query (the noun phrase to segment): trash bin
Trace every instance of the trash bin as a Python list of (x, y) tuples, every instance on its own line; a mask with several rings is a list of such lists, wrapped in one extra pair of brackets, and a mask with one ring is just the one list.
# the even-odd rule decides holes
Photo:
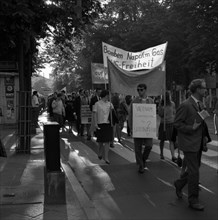
[(61, 166), (60, 159), (60, 136), (59, 131), (60, 127), (58, 123), (56, 122), (46, 122), (43, 127), (44, 137), (44, 146), (45, 158), (44, 179), (44, 189), (45, 195), (44, 200), (45, 204), (65, 204), (66, 202), (65, 176), (65, 174)]
[(60, 161), (60, 136), (59, 131), (60, 127), (58, 123), (56, 122), (45, 122), (43, 128), (44, 126), (43, 132), (44, 130), (44, 145), (45, 159), (45, 163), (47, 171), (60, 171), (60, 166), (61, 168)]

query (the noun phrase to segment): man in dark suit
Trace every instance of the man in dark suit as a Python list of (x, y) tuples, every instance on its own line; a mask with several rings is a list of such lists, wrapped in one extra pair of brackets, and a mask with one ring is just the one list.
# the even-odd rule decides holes
[(187, 164), (187, 172), (174, 182), (174, 184), (178, 198), (182, 198), (182, 189), (188, 182), (188, 201), (190, 207), (196, 210), (204, 210), (204, 206), (200, 203), (198, 199), (199, 195), (199, 172), (201, 156), (202, 151), (204, 147), (209, 140), (207, 136), (207, 126), (204, 120), (200, 117), (199, 112), (203, 109), (203, 105), (202, 100), (206, 90), (206, 82), (202, 79), (195, 79), (190, 83), (189, 88), (192, 95), (180, 105), (177, 110), (174, 124), (178, 132), (178, 140), (179, 148), (183, 151), (185, 160)]
[(100, 96), (101, 90), (102, 89), (98, 88), (97, 87), (95, 95), (91, 97), (90, 104), (89, 106), (91, 111), (92, 111), (93, 106), (96, 102), (100, 100)]

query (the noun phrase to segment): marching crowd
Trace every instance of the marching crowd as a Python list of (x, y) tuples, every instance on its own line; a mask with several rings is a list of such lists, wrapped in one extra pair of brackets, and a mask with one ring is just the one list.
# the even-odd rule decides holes
[[(158, 137), (160, 149), (160, 159), (164, 161), (164, 145), (165, 141), (169, 141), (169, 145), (172, 161), (182, 168), (180, 176), (174, 183), (176, 190), (176, 194), (178, 198), (182, 198), (182, 189), (188, 183), (188, 198), (189, 206), (196, 210), (203, 210), (204, 206), (198, 201), (199, 193), (199, 170), (201, 163), (201, 156), (203, 151), (207, 151), (207, 143), (211, 141), (207, 125), (204, 119), (206, 113), (207, 116), (207, 107), (203, 102), (206, 90), (206, 85), (204, 79), (195, 79), (190, 83), (188, 97), (176, 108), (175, 104), (171, 99), (171, 95), (168, 90), (161, 98), (155, 99), (147, 96), (147, 85), (142, 83), (137, 86), (138, 97), (133, 97), (129, 95), (125, 96), (117, 93), (110, 94), (108, 90), (97, 89), (94, 91), (80, 89), (77, 93), (73, 92), (67, 95), (64, 90), (59, 93), (55, 93), (49, 98), (47, 107), (50, 119), (56, 121), (60, 124), (61, 130), (65, 129), (66, 121), (69, 126), (68, 130), (71, 134), (74, 125), (79, 136), (84, 136), (86, 127), (87, 140), (91, 140), (92, 135), (96, 137), (99, 146), (98, 153), (98, 157), (101, 161), (103, 158), (106, 164), (110, 164), (109, 155), (108, 153), (110, 148), (115, 146), (113, 144), (115, 136), (122, 145), (122, 130), (126, 121), (127, 123), (127, 135), (132, 137), (133, 120), (133, 103), (143, 103), (152, 104), (156, 103), (157, 107), (157, 113), (160, 118), (160, 122), (158, 130)], [(139, 138), (133, 137), (136, 162), (138, 166), (138, 173), (143, 174), (147, 166), (146, 163), (153, 145), (153, 139), (144, 137)], [(84, 124), (81, 119), (81, 105), (88, 105), (91, 113), (91, 119), (90, 123)], [(214, 123), (215, 133), (217, 134), (218, 101), (216, 101), (213, 111), (214, 115)], [(178, 151), (178, 157), (174, 156), (176, 148)], [(180, 151), (183, 151), (183, 160), (180, 156)]]

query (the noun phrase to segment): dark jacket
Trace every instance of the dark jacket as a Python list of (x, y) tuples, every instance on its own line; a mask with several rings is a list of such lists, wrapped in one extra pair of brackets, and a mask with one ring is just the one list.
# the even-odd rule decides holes
[(89, 106), (91, 111), (92, 111), (93, 105), (99, 100), (97, 96), (96, 95), (92, 97), (90, 101), (90, 105)]
[[(196, 103), (192, 97), (190, 97), (182, 103), (177, 109), (175, 118), (174, 125), (177, 130), (178, 134), (178, 140), (179, 146), (182, 151), (189, 152), (197, 152), (202, 148), (202, 144), (204, 141), (205, 137), (209, 137), (208, 139), (210, 140), (208, 129), (206, 124), (200, 116), (199, 117), (198, 111), (198, 107)], [(196, 120), (197, 123), (201, 123), (199, 127), (195, 130), (193, 130), (193, 125)]]

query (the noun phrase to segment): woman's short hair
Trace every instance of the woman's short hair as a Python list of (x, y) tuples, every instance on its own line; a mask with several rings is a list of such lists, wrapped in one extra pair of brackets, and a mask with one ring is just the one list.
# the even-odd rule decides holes
[(108, 95), (109, 95), (109, 91), (107, 90), (102, 90), (100, 94), (100, 97), (103, 98)]

